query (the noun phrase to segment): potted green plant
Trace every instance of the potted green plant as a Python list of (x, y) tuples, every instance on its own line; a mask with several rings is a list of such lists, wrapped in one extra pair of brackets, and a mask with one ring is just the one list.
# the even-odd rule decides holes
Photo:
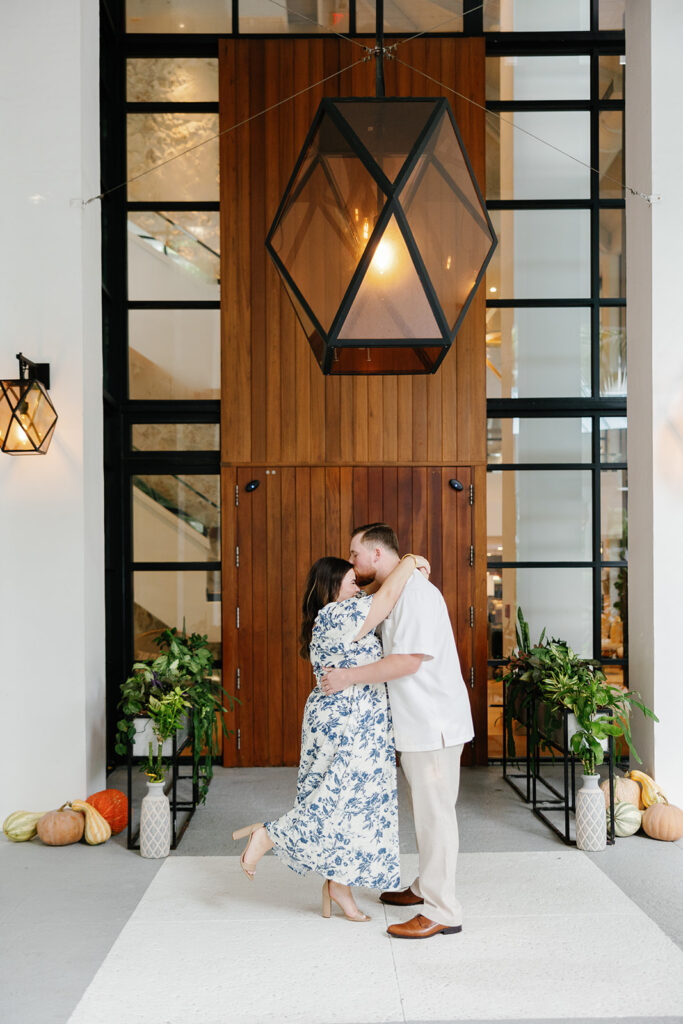
[[(121, 698), (118, 705), (122, 715), (118, 722), (115, 749), (118, 754), (126, 756), (135, 743), (136, 736), (147, 723), (154, 729), (156, 702), (180, 688), (186, 702), (177, 722), (177, 729), (182, 729), (187, 715), (192, 726), (193, 781), (199, 786), (199, 800), (204, 803), (213, 772), (213, 760), (219, 752), (221, 730), (226, 737), (233, 734), (225, 725), (223, 714), (233, 710), (238, 699), (228, 694), (213, 676), (213, 656), (206, 636), (195, 633), (188, 636), (174, 628), (164, 630), (155, 641), (160, 650), (158, 656), (152, 660), (134, 663), (131, 673), (121, 685)], [(166, 746), (157, 751), (157, 764), (169, 751), (174, 730), (165, 737)], [(141, 771), (147, 770), (143, 763)]]

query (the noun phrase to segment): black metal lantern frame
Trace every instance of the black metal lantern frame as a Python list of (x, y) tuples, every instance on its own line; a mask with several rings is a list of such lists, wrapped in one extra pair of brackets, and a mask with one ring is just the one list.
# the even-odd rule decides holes
[[(454, 340), (495, 249), (497, 239), (450, 106), (445, 98), (324, 98), (320, 104), (265, 242), (324, 374), (435, 373)], [(386, 296), (372, 299), (369, 275), (388, 231), (400, 247), (413, 285), (412, 295), (397, 286), (388, 315)], [(452, 210), (456, 199), (464, 237), (439, 237), (440, 251), (435, 254), (432, 236), (445, 233), (430, 228), (428, 215), (419, 216), (418, 201), (428, 207), (434, 189), (445, 195)], [(352, 186), (367, 197), (372, 194), (376, 215), (362, 234)], [(383, 326), (379, 333), (364, 329), (364, 311), (375, 309)], [(362, 170), (354, 171), (353, 181), (347, 170), (334, 174), (345, 159), (356, 162)], [(438, 149), (448, 148), (457, 166), (449, 166), (439, 157)], [(352, 330), (348, 329), (355, 302), (359, 305)], [(453, 259), (453, 288), (445, 286)], [(346, 263), (346, 272), (334, 273), (334, 263)], [(418, 319), (417, 332), (409, 321)], [(424, 308), (413, 314), (423, 301)]]
[(19, 361), (19, 378), (0, 380), (0, 451), (12, 455), (46, 454), (51, 442), (58, 416), (47, 392), (50, 385), (50, 367), (48, 363), (34, 363), (20, 353), (16, 357)]

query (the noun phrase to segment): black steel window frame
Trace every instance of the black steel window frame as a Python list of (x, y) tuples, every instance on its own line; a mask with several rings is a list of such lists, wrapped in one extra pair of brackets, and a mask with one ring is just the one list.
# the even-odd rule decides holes
[[(218, 34), (126, 34), (125, 0), (100, 0), (101, 41), (100, 45), (101, 191), (102, 230), (103, 390), (104, 418), (106, 647), (108, 764), (114, 765), (113, 744), (119, 687), (132, 663), (132, 561), (131, 478), (150, 453), (136, 453), (130, 449), (131, 425), (143, 422), (220, 422), (220, 402), (131, 402), (128, 398), (128, 313), (131, 308), (179, 308), (172, 303), (129, 303), (127, 296), (127, 210), (217, 210), (219, 203), (127, 203), (125, 189), (118, 186), (126, 179), (126, 113), (131, 112), (215, 112), (218, 104), (126, 104), (126, 60), (137, 57), (218, 57)], [(624, 32), (599, 30), (599, 0), (591, 0), (589, 31), (581, 32), (484, 33), (481, 0), (463, 0), (463, 31), (426, 33), (435, 38), (484, 36), (487, 56), (545, 54), (623, 54)], [(175, 466), (189, 472), (199, 464), (220, 471), (220, 454), (215, 452), (151, 453), (158, 469)], [(542, 400), (535, 406), (546, 414), (566, 415), (571, 407), (565, 399)], [(249, 38), (279, 39), (321, 37), (325, 32), (270, 34), (248, 33)], [(613, 415), (625, 413), (625, 400), (600, 399), (595, 408)], [(508, 410), (489, 400), (487, 416), (526, 415), (519, 404)], [(369, 34), (356, 32), (356, 0), (350, 0), (348, 36), (367, 39)], [(239, 36), (239, 0), (232, 0), (232, 32), (223, 34), (228, 38)], [(590, 405), (574, 402), (571, 406), (581, 416), (592, 411)], [(387, 42), (415, 35), (387, 30)], [(599, 353), (593, 352), (593, 382), (599, 376)], [(591, 152), (597, 154), (597, 121), (592, 127)], [(597, 60), (591, 72), (591, 96), (596, 94)], [(599, 308), (593, 309), (593, 339), (599, 320)], [(537, 305), (568, 305), (566, 300), (533, 303)], [(623, 301), (603, 301), (599, 306), (624, 305)], [(606, 101), (599, 109), (614, 109), (614, 101)], [(594, 300), (578, 303), (595, 307)], [(584, 109), (579, 103), (568, 109)]]
[[(622, 668), (624, 683), (628, 686), (628, 658), (602, 658), (601, 606), (602, 602), (602, 570), (611, 567), (628, 569), (627, 561), (603, 559), (601, 553), (601, 478), (605, 471), (627, 471), (627, 463), (600, 461), (600, 420), (606, 416), (627, 418), (627, 396), (606, 396), (600, 394), (600, 337), (602, 308), (625, 308), (625, 296), (602, 298), (600, 292), (599, 224), (601, 210), (625, 209), (624, 199), (599, 198), (599, 172), (590, 173), (590, 197), (582, 200), (491, 200), (487, 202), (488, 210), (585, 209), (590, 211), (591, 235), (590, 274), (591, 296), (559, 299), (487, 299), (487, 308), (548, 308), (585, 307), (591, 310), (591, 397), (523, 398), (487, 399), (487, 419), (532, 418), (591, 418), (591, 461), (575, 463), (487, 463), (487, 472), (523, 470), (558, 472), (576, 469), (591, 472), (592, 515), (591, 559), (587, 561), (505, 561), (487, 557), (487, 572), (508, 568), (536, 568), (550, 571), (554, 568), (590, 568), (592, 575), (592, 656), (605, 666)], [(590, 164), (599, 169), (599, 118), (602, 111), (624, 111), (624, 100), (601, 100), (599, 96), (599, 60), (601, 56), (622, 55), (625, 51), (624, 33), (597, 32), (598, 4), (593, 0), (591, 12), (592, 28), (596, 37), (584, 46), (573, 34), (566, 34), (564, 40), (550, 40), (548, 33), (534, 40), (529, 33), (522, 37), (511, 33), (487, 38), (487, 56), (562, 55), (590, 55), (590, 100), (536, 101), (487, 101), (487, 108), (495, 112), (584, 110), (590, 112)], [(505, 663), (505, 659), (488, 659), (490, 671)], [(546, 626), (552, 635), (552, 622)]]

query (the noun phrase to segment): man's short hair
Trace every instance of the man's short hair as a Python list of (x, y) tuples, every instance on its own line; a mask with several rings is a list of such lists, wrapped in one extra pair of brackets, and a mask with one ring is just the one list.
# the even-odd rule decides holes
[(352, 532), (352, 538), (361, 533), (360, 542), (370, 546), (379, 545), (398, 555), (399, 551), (398, 537), (392, 527), (385, 523), (378, 522), (355, 527)]

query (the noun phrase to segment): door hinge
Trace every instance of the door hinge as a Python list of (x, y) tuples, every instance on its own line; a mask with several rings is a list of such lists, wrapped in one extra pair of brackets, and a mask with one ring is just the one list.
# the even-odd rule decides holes
[(241, 672), (239, 666), (236, 670), (236, 690), (239, 691), (241, 687)]
[(239, 567), (240, 563), (240, 559), (239, 546), (235, 546), (235, 567)]
[(239, 629), (240, 627), (240, 611), (239, 606), (237, 606), (236, 611), (236, 628)]
[(474, 628), (474, 606), (471, 605), (469, 611), (469, 622), (470, 628)]
[(235, 485), (235, 506), (238, 507), (239, 505), (239, 485)]
[(241, 732), (239, 728), (237, 730), (237, 750), (240, 750), (241, 744)]
[(474, 486), (471, 482), (469, 488), (469, 506), (473, 505), (474, 501)]
[(469, 554), (469, 565), (470, 567), (474, 566), (475, 551), (473, 545), (470, 545)]
[(470, 687), (474, 689), (475, 681), (475, 671), (474, 667), (470, 667)]

